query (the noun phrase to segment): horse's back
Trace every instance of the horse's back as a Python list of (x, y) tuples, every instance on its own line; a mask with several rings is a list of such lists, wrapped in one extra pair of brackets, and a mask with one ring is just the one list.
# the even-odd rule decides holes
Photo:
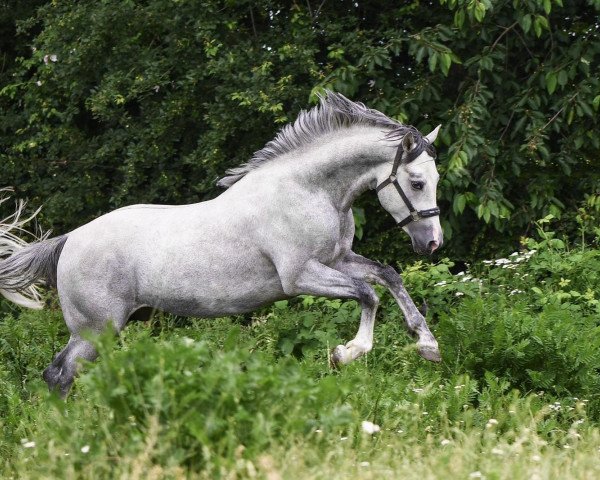
[(61, 297), (70, 293), (81, 296), (84, 291), (109, 292), (125, 299), (131, 299), (132, 306), (149, 305), (177, 314), (210, 316), (247, 311), (284, 296), (276, 270), (261, 248), (260, 242), (250, 237), (242, 222), (243, 218), (225, 208), (219, 208), (218, 202), (211, 201), (181, 206), (137, 205), (123, 208), (104, 215), (70, 233), (58, 265), (58, 287)]

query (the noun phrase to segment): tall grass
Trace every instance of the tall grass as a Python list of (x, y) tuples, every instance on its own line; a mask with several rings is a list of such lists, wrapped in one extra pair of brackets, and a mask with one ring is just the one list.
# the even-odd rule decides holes
[[(108, 334), (97, 340), (101, 356), (96, 363), (85, 365), (66, 404), (47, 392), (39, 374), (66, 340), (67, 334), (58, 309), (35, 312), (13, 309), (4, 303), (0, 327), (0, 478), (435, 478), (598, 478), (600, 474), (600, 394), (600, 311), (598, 305), (600, 250), (570, 251), (563, 245), (539, 244), (501, 261), (486, 262), (456, 276), (449, 260), (436, 265), (414, 264), (404, 271), (405, 280), (417, 299), (428, 299), (431, 325), (440, 343), (444, 362), (436, 366), (418, 357), (393, 300), (383, 291), (373, 352), (341, 370), (331, 370), (327, 361), (330, 348), (353, 337), (359, 320), (356, 304), (308, 297), (281, 303), (256, 313), (249, 325), (236, 318), (205, 320), (156, 316), (151, 322), (131, 324), (117, 340)], [(363, 430), (365, 420), (381, 428), (375, 433)]]

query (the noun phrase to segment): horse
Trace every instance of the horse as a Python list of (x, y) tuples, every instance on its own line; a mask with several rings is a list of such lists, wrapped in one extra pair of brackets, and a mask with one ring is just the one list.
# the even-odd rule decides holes
[(43, 306), (35, 286), (41, 282), (56, 288), (70, 339), (42, 374), (49, 388), (66, 397), (77, 373), (78, 359), (93, 361), (98, 356), (91, 339), (110, 325), (118, 334), (135, 311), (147, 307), (182, 316), (211, 317), (242, 314), (283, 299), (304, 295), (356, 300), (362, 309), (356, 338), (334, 348), (329, 359), (336, 367), (350, 362), (372, 350), (374, 322), (379, 300), (371, 284), (383, 285), (391, 292), (404, 316), (408, 330), (417, 336), (417, 352), (428, 361), (440, 362), (438, 344), (395, 269), (352, 252), (355, 227), (351, 205), (365, 191), (374, 189), (381, 205), (410, 237), (415, 253), (430, 254), (444, 243), (435, 196), (439, 175), (436, 168), (434, 143), (440, 126), (424, 137), (419, 131), (337, 93), (327, 92), (311, 110), (302, 110), (294, 122), (286, 126), (244, 165), (229, 169), (216, 184), (226, 190), (212, 200), (186, 205), (135, 204), (109, 212), (66, 234), (27, 243), (13, 233), (21, 227), (17, 216), (0, 231), (0, 293), (12, 301), (35, 309)]

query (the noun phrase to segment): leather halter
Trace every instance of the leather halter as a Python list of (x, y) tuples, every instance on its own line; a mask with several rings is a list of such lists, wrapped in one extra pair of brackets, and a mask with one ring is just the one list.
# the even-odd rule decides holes
[[(396, 189), (409, 210), (410, 214), (405, 218), (397, 223), (401, 228), (412, 222), (416, 222), (424, 218), (436, 216), (440, 215), (440, 209), (436, 207), (430, 209), (420, 210), (416, 210), (398, 182), (397, 171), (401, 163), (404, 151), (402, 147), (401, 143), (397, 151), (390, 176), (376, 187), (376, 193), (391, 183)], [(406, 156), (406, 161), (410, 162), (417, 158), (422, 153), (423, 149), (418, 149), (408, 152)]]

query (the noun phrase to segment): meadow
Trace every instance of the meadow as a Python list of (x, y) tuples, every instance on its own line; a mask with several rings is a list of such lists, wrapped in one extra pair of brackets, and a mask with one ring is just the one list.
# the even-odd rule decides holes
[(417, 303), (428, 301), (428, 320), (440, 344), (443, 361), (437, 365), (419, 358), (392, 297), (382, 290), (373, 352), (338, 371), (328, 365), (328, 351), (340, 342), (352, 338), (359, 321), (356, 303), (307, 297), (283, 301), (243, 318), (187, 319), (158, 314), (150, 321), (131, 323), (118, 339), (108, 332), (98, 342), (102, 358), (85, 366), (66, 403), (47, 392), (40, 374), (68, 337), (58, 306), (51, 296), (44, 311), (23, 311), (3, 302), (0, 323), (0, 478), (290, 478), (485, 478), (489, 479), (598, 478), (600, 474), (600, 306), (597, 296), (600, 285), (600, 249), (572, 247), (540, 229), (542, 236), (507, 257), (482, 261), (459, 273), (450, 260), (420, 261), (404, 266), (402, 274)]

